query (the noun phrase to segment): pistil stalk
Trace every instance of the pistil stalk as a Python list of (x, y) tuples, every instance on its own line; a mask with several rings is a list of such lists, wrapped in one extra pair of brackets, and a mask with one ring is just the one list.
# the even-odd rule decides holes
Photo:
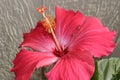
[(37, 9), (38, 12), (40, 12), (45, 20), (45, 22), (43, 23), (47, 24), (47, 26), (43, 26), (47, 29), (45, 30), (49, 30), (52, 35), (55, 42), (56, 46), (57, 47), (60, 54), (62, 54), (62, 50), (59, 43), (54, 31), (51, 23), (47, 17), (46, 17), (45, 13), (46, 7), (43, 6), (42, 9), (38, 8)]

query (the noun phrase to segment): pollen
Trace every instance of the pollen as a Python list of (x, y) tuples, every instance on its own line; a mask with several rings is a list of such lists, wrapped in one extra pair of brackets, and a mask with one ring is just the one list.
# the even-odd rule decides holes
[(49, 21), (48, 23), (46, 20), (47, 19), (41, 19), (40, 21), (45, 29), (46, 31), (50, 32), (50, 28), (53, 28), (53, 30), (56, 25), (54, 19), (49, 15), (46, 16)]
[(42, 14), (43, 17), (44, 18), (40, 20), (41, 23), (47, 32), (48, 31), (50, 34), (51, 32), (50, 28), (55, 29), (53, 28), (57, 25), (56, 24), (54, 20), (51, 15), (45, 15), (45, 11), (48, 9), (44, 6), (43, 5), (41, 9), (39, 8), (35, 9)]

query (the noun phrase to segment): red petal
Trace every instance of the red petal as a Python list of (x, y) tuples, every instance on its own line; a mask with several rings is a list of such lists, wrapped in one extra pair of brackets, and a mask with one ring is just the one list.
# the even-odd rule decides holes
[(41, 24), (39, 21), (35, 29), (31, 30), (31, 32), (29, 33), (25, 33), (24, 36), (24, 40), (22, 44), (19, 46), (24, 47), (25, 46), (26, 47), (30, 47), (34, 49), (35, 50), (43, 52), (52, 52), (52, 51), (55, 47), (54, 41), (53, 40), (51, 34), (50, 34), (47, 32), (45, 30)]
[(61, 58), (52, 69), (51, 71), (46, 74), (46, 75), (48, 79), (49, 80), (90, 80), (94, 72), (94, 61), (90, 53), (86, 51), (82, 51), (78, 50), (76, 51), (70, 52)]
[(74, 40), (71, 40), (72, 45), (71, 45), (68, 47), (72, 49), (75, 48), (73, 49), (78, 48), (83, 48), (83, 49), (91, 51), (92, 54), (96, 57), (100, 57), (109, 55), (113, 50), (115, 46), (114, 40), (115, 36), (115, 31), (108, 31), (110, 30), (106, 27), (102, 26), (101, 22), (97, 19), (93, 17), (87, 17), (85, 22), (83, 26), (82, 26), (80, 30), (73, 39)]
[(50, 54), (47, 53), (33, 52), (25, 50), (21, 50), (16, 56), (16, 57), (13, 62), (14, 64), (14, 68), (10, 71), (13, 71), (15, 74), (16, 75), (15, 80), (29, 80), (29, 79), (35, 68), (40, 68), (38, 67), (46, 66), (53, 63), (57, 60), (57, 56), (56, 58), (53, 54), (48, 53)]
[(78, 12), (80, 11), (74, 12), (71, 10), (68, 11), (64, 9), (61, 9), (61, 8), (57, 6), (56, 9), (56, 29), (55, 27), (56, 36), (57, 36), (59, 41), (63, 48), (70, 40), (72, 35), (76, 32), (78, 27), (82, 25), (85, 19), (85, 17), (82, 13)]

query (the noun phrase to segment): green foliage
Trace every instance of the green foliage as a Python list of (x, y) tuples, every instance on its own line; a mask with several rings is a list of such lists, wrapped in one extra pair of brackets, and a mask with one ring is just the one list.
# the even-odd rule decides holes
[(95, 70), (92, 80), (120, 80), (120, 58), (108, 58), (110, 59), (106, 59), (96, 60), (95, 63)]
[(113, 74), (113, 76), (111, 80), (120, 80), (120, 66), (118, 72), (117, 70), (115, 74)]

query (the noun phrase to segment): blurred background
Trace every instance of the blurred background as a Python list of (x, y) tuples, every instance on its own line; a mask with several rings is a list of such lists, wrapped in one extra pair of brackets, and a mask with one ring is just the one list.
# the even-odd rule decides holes
[[(10, 72), (10, 68), (12, 68), (12, 61), (15, 57), (16, 54), (19, 50), (18, 46), (23, 40), (23, 33), (25, 32), (29, 32), (31, 28), (34, 28), (36, 24), (37, 21), (42, 17), (36, 10), (37, 7), (42, 7), (40, 6), (44, 5), (48, 8), (47, 13), (51, 14), (54, 18), (55, 12), (55, 6), (57, 5), (63, 8), (69, 9), (73, 9), (74, 11), (79, 10), (86, 15), (90, 16), (94, 16), (100, 19), (103, 24), (109, 27), (110, 30), (115, 30), (117, 31), (117, 35), (115, 41), (117, 44), (117, 45), (112, 55), (109, 56), (112, 57), (110, 56), (116, 57), (120, 57), (120, 0), (0, 0), (0, 80), (13, 80), (14, 78), (14, 74)], [(41, 68), (43, 69), (36, 70), (30, 80), (44, 80), (43, 73), (46, 72), (46, 68)]]

